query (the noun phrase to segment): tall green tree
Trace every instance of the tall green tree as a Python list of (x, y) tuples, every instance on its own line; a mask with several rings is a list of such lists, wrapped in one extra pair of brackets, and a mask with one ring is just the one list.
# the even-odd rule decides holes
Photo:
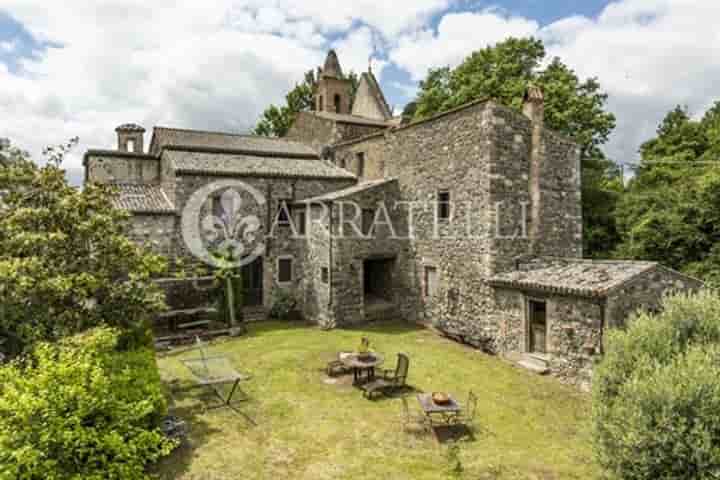
[(596, 78), (582, 80), (557, 57), (545, 66), (546, 51), (541, 40), (530, 38), (519, 39), (511, 38), (494, 45), (474, 52), (454, 69), (447, 67), (430, 70), (426, 79), (420, 82), (415, 119), (422, 119), (478, 99), (491, 98), (519, 110), (522, 106), (523, 95), (531, 83), (542, 88), (545, 94), (545, 120), (548, 127), (573, 137), (580, 145), (583, 170), (583, 194), (585, 254), (589, 256), (602, 256), (611, 251), (619, 239), (614, 220), (614, 208), (622, 190), (622, 181), (618, 167), (603, 155), (600, 146), (606, 142), (615, 125), (614, 115), (604, 109), (607, 97)]
[(161, 258), (146, 252), (125, 236), (128, 214), (113, 207), (111, 187), (88, 184), (81, 190), (68, 186), (61, 163), (66, 153), (76, 143), (76, 139), (66, 145), (45, 149), (46, 163), (42, 168), (16, 149), (13, 162), (0, 167), (0, 192), (5, 192), (0, 209), (0, 337), (10, 339), (2, 348), (11, 347), (14, 354), (42, 340), (54, 340), (98, 326), (106, 325), (121, 328), (127, 335), (123, 340), (136, 343), (148, 341), (148, 322), (164, 305), (162, 293), (151, 281), (151, 276), (164, 272), (165, 264)]
[[(292, 124), (297, 113), (304, 111), (311, 111), (315, 108), (313, 95), (317, 86), (317, 79), (314, 71), (310, 70), (305, 75), (303, 82), (295, 86), (285, 97), (285, 105), (270, 105), (263, 113), (253, 132), (256, 135), (275, 137), (284, 137), (288, 132)], [(351, 71), (345, 76), (352, 81), (351, 100), (351, 106), (359, 83), (358, 75)]]
[(618, 207), (617, 222), (622, 238), (616, 254), (639, 259), (657, 260), (720, 286), (720, 149), (720, 102), (718, 102), (699, 120), (692, 120), (686, 108), (679, 106), (670, 111), (658, 126), (656, 137), (644, 143), (640, 148), (641, 160)]

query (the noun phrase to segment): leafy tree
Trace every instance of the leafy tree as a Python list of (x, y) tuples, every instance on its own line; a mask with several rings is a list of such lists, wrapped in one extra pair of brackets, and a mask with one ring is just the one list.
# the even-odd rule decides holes
[(5, 191), (3, 213), (0, 217), (0, 337), (10, 338), (13, 354), (40, 340), (53, 340), (100, 325), (120, 327), (126, 332), (125, 342), (148, 341), (147, 328), (149, 320), (163, 305), (162, 293), (151, 281), (152, 276), (164, 271), (165, 265), (161, 258), (146, 252), (125, 236), (128, 214), (113, 208), (111, 187), (87, 184), (82, 191), (69, 186), (60, 167), (64, 155), (76, 143), (75, 139), (66, 145), (46, 149), (47, 164), (40, 167), (23, 154), (16, 154), (18, 160), (0, 168), (0, 191)]
[(120, 332), (112, 329), (100, 328), (53, 343), (42, 342), (36, 345), (26, 362), (13, 362), (0, 368), (0, 479), (48, 479), (67, 480), (84, 479), (95, 480), (106, 479), (129, 480), (150, 478), (145, 472), (147, 464), (167, 455), (174, 445), (156, 427), (167, 408), (153, 349), (148, 348), (126, 351), (117, 349)]
[(617, 255), (649, 260), (660, 260), (673, 267), (703, 278), (715, 284), (720, 280), (720, 173), (718, 169), (718, 146), (720, 142), (720, 101), (700, 121), (692, 120), (685, 108), (677, 107), (668, 113), (657, 129), (657, 136), (641, 146), (641, 161), (617, 209), (617, 223), (623, 240), (617, 249)]
[(605, 110), (607, 95), (603, 93), (597, 80), (593, 78), (581, 81), (573, 71), (556, 58), (543, 68), (546, 52), (541, 40), (529, 38), (523, 39), (511, 38), (492, 46), (474, 52), (453, 70), (448, 67), (430, 70), (426, 79), (420, 82), (415, 119), (424, 118), (481, 98), (491, 98), (519, 110), (527, 87), (531, 84), (541, 87), (545, 94), (545, 122), (548, 127), (573, 137), (580, 146), (583, 171), (583, 193), (585, 252), (587, 256), (601, 256), (610, 251), (619, 239), (614, 220), (614, 207), (622, 190), (622, 180), (616, 165), (605, 157), (599, 147), (606, 142), (615, 125), (615, 117)]
[[(253, 132), (256, 135), (278, 137), (284, 137), (287, 133), (292, 125), (296, 114), (302, 111), (311, 111), (315, 108), (313, 95), (317, 86), (317, 81), (314, 70), (310, 70), (305, 75), (304, 81), (293, 88), (285, 97), (285, 105), (278, 106), (274, 105), (270, 105), (263, 113)], [(351, 102), (352, 106), (359, 82), (358, 75), (351, 71), (345, 76), (352, 81)]]
[(606, 340), (605, 355), (593, 374), (593, 436), (597, 457), (608, 478), (628, 480), (671, 479), (715, 479), (720, 475), (720, 351), (720, 298), (715, 292), (705, 291), (695, 295), (682, 295), (665, 299), (662, 313), (655, 315), (641, 313), (630, 322), (628, 330), (611, 330)]

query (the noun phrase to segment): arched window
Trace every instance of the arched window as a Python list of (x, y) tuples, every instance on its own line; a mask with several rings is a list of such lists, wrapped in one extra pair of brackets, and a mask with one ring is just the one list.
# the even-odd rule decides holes
[(337, 93), (334, 97), (334, 103), (335, 113), (341, 113), (341, 96), (338, 94)]
[(319, 95), (318, 111), (320, 111), (320, 112), (324, 111), (324, 100), (322, 94), (320, 97)]

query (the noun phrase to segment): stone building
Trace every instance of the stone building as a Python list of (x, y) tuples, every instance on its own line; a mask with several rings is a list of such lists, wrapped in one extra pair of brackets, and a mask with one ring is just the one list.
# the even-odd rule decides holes
[(275, 292), (284, 291), (294, 296), (305, 318), (331, 329), (382, 318), (396, 317), (433, 326), (452, 338), (494, 352), (514, 352), (521, 362), (542, 362), (542, 368), (569, 378), (586, 378), (593, 355), (601, 353), (604, 330), (621, 325), (636, 308), (657, 308), (664, 292), (700, 288), (698, 281), (658, 265), (644, 262), (602, 262), (582, 259), (581, 169), (577, 144), (544, 126), (543, 92), (530, 87), (521, 113), (490, 99), (473, 102), (440, 115), (406, 124), (393, 117), (374, 73), (363, 73), (352, 104), (352, 85), (344, 77), (336, 53), (330, 52), (318, 75), (314, 111), (300, 112), (285, 139), (154, 127), (147, 154), (143, 148), (143, 128), (132, 124), (118, 127), (118, 150), (89, 150), (85, 156), (86, 182), (114, 183), (118, 190), (117, 205), (132, 212), (132, 236), (173, 257), (193, 258), (183, 232), (184, 216), (199, 192), (213, 188), (201, 209), (214, 212), (222, 202), (222, 191), (237, 180), (263, 195), (262, 203), (241, 195), (241, 214), (257, 218), (259, 235), (265, 240), (262, 255), (243, 268), (249, 305), (269, 309)]

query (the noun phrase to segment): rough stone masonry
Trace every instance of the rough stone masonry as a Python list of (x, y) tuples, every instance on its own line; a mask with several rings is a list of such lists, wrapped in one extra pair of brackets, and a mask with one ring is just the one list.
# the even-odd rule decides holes
[[(225, 218), (223, 198), (229, 180), (252, 186), (266, 200), (260, 205), (245, 195), (238, 211), (231, 213), (257, 218), (266, 249), (243, 273), (244, 283), (251, 290), (255, 307), (270, 308), (278, 291), (293, 296), (305, 318), (327, 329), (392, 317), (433, 326), (450, 337), (488, 351), (528, 356), (546, 365), (548, 370), (571, 382), (588, 384), (593, 360), (602, 353), (602, 339), (608, 329), (620, 327), (637, 308), (657, 309), (663, 293), (700, 288), (701, 282), (653, 263), (582, 260), (581, 170), (578, 147), (573, 140), (545, 127), (543, 91), (530, 87), (520, 112), (489, 99), (477, 101), (433, 117), (409, 123), (393, 116), (373, 72), (362, 73), (356, 97), (351, 105), (351, 83), (344, 77), (336, 53), (330, 52), (323, 68), (319, 69), (313, 110), (299, 113), (286, 138), (268, 138), (228, 133), (155, 127), (146, 154), (143, 128), (130, 123), (118, 127), (118, 150), (90, 150), (85, 154), (86, 182), (113, 183), (117, 188), (117, 206), (132, 212), (131, 234), (136, 240), (173, 258), (197, 261), (185, 244), (181, 227), (189, 200), (200, 190), (211, 189), (202, 211)], [(350, 204), (357, 215), (346, 215)]]

